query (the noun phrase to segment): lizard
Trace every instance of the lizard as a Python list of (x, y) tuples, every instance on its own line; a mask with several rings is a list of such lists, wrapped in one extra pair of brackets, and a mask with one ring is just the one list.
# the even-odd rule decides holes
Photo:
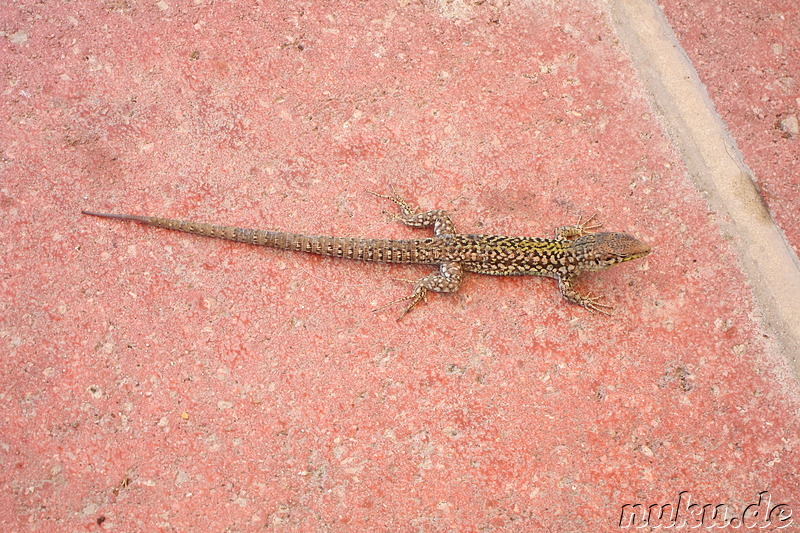
[(399, 206), (401, 212), (391, 216), (408, 227), (433, 229), (434, 237), (403, 240), (348, 237), (318, 236), (282, 231), (259, 230), (157, 217), (81, 211), (86, 215), (137, 222), (142, 224), (204, 236), (281, 249), (370, 262), (439, 265), (439, 271), (414, 281), (411, 294), (378, 308), (375, 312), (396, 304), (408, 302), (397, 320), (402, 318), (431, 292), (452, 293), (459, 291), (465, 272), (499, 276), (512, 275), (536, 275), (555, 279), (564, 299), (592, 311), (608, 315), (612, 307), (599, 301), (603, 296), (579, 294), (573, 286), (574, 278), (584, 272), (603, 270), (617, 264), (646, 256), (652, 251), (649, 245), (626, 233), (607, 232), (591, 233), (601, 227), (593, 215), (584, 222), (556, 228), (554, 238), (464, 234), (457, 232), (449, 214), (443, 210), (436, 209), (418, 212), (392, 188), (392, 195), (386, 195), (370, 192), (375, 196), (389, 200)]

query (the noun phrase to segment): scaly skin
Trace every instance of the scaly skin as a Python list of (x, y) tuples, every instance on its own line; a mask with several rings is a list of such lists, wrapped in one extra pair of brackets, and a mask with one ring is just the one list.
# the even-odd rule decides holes
[(211, 237), (275, 248), (371, 262), (439, 265), (439, 272), (424, 277), (416, 281), (411, 295), (391, 303), (409, 302), (398, 319), (402, 317), (426, 296), (427, 292), (455, 292), (460, 288), (464, 271), (490, 275), (537, 275), (556, 279), (564, 299), (605, 315), (611, 307), (598, 302), (599, 296), (581, 295), (574, 290), (571, 282), (582, 272), (602, 270), (613, 265), (646, 256), (651, 250), (650, 246), (625, 233), (587, 233), (601, 226), (597, 224), (590, 225), (593, 217), (584, 223), (556, 228), (554, 239), (489, 235), (458, 234), (446, 211), (432, 210), (419, 213), (393, 191), (391, 197), (372, 193), (400, 205), (400, 213), (393, 216), (406, 225), (417, 228), (433, 227), (434, 238), (402, 240), (315, 236), (289, 232), (256, 230), (155, 217), (111, 214), (83, 211), (87, 215), (139, 222), (147, 225)]

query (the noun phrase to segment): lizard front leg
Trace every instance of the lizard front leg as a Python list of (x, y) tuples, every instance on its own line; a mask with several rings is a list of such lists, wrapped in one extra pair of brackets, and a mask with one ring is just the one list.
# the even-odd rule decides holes
[(570, 302), (580, 305), (587, 309), (607, 315), (612, 314), (605, 309), (611, 310), (612, 306), (598, 302), (603, 296), (595, 296), (591, 294), (585, 296), (578, 293), (572, 285), (572, 280), (573, 276), (567, 275), (558, 275), (557, 280), (563, 297)]
[(440, 264), (440, 273), (426, 276), (414, 282), (414, 287), (411, 295), (402, 298), (389, 303), (374, 310), (376, 312), (399, 303), (408, 301), (408, 304), (397, 319), (399, 321), (421, 301), (425, 299), (428, 291), (444, 293), (450, 293), (457, 292), (460, 287), (463, 277), (463, 271), (460, 263), (456, 262), (448, 262)]
[(562, 226), (555, 229), (555, 239), (562, 241), (580, 237), (593, 230), (599, 229), (603, 225), (600, 223), (596, 223), (592, 224), (595, 218), (594, 214), (584, 222), (581, 221), (582, 217), (579, 216), (577, 224), (573, 226)]
[(440, 237), (452, 235), (457, 233), (448, 213), (443, 210), (430, 210), (419, 213), (391, 187), (392, 195), (384, 195), (368, 191), (372, 194), (378, 197), (387, 199), (398, 205), (401, 209), (401, 213), (392, 215), (395, 219), (408, 226), (418, 228), (425, 228), (433, 226), (435, 236)]

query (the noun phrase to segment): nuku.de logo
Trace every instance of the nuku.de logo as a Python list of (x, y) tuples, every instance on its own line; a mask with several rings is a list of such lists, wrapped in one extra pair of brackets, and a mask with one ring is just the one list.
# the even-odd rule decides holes
[(692, 529), (705, 528), (725, 528), (762, 529), (768, 527), (779, 529), (787, 527), (792, 523), (792, 509), (788, 503), (780, 503), (773, 505), (769, 491), (760, 491), (756, 502), (750, 503), (737, 512), (736, 508), (730, 504), (692, 503), (691, 493), (681, 490), (675, 503), (655, 504), (630, 503), (622, 505), (618, 527), (626, 529), (632, 529), (650, 527), (678, 530), (682, 528)]

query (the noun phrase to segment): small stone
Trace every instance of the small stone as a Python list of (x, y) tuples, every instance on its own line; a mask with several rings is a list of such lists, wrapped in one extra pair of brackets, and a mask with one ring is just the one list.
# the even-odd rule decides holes
[(778, 128), (782, 131), (788, 136), (794, 136), (800, 134), (800, 124), (797, 115), (793, 114), (787, 116), (780, 120), (778, 124)]
[(174, 481), (175, 485), (179, 486), (184, 484), (189, 481), (189, 477), (187, 473), (185, 471), (179, 470), (178, 470), (175, 477)]
[(29, 35), (20, 30), (8, 36), (9, 39), (12, 44), (21, 44), (27, 41)]

